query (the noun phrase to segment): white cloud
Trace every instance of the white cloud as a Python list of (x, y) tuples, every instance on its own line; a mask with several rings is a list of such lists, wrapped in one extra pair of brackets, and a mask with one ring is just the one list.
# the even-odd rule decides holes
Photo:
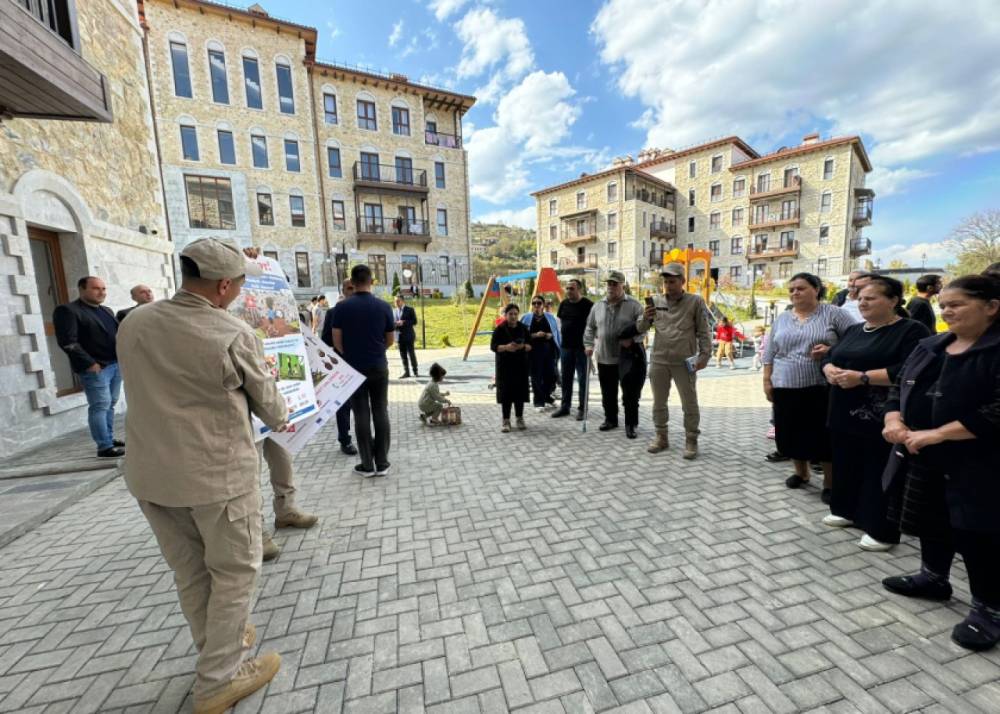
[(874, 190), (877, 197), (885, 198), (894, 194), (903, 193), (905, 186), (915, 181), (933, 176), (933, 172), (903, 167), (894, 169), (876, 166), (866, 180), (866, 185)]
[(340, 29), (331, 21), (327, 21), (326, 26), (329, 32), (329, 40), (335, 40), (342, 34)]
[(601, 61), (616, 68), (620, 92), (643, 102), (648, 108), (635, 125), (647, 130), (647, 145), (677, 148), (731, 132), (767, 144), (808, 132), (821, 122), (838, 134), (866, 133), (873, 163), (897, 171), (884, 173), (881, 180), (892, 190), (919, 177), (909, 165), (934, 156), (976, 153), (1000, 149), (1000, 65), (989, 60), (1000, 46), (1000, 23), (995, 0), (972, 0), (962, 3), (960, 12), (949, 3), (833, 0), (822, 3), (783, 0), (704, 3), (691, 0), (606, 0), (590, 26), (600, 48)]
[(929, 266), (934, 267), (942, 267), (950, 263), (954, 260), (953, 252), (946, 247), (943, 242), (923, 242), (909, 245), (895, 244), (873, 250), (871, 260), (886, 269), (893, 260), (898, 260), (911, 267)]
[(453, 14), (459, 11), (463, 6), (467, 4), (468, 0), (432, 0), (429, 5), (429, 9), (433, 12), (438, 21), (443, 21)]
[(395, 47), (402, 37), (403, 33), (404, 19), (400, 19), (395, 23), (393, 24), (392, 31), (388, 38), (388, 45), (391, 47)]
[(500, 18), (491, 8), (479, 7), (471, 10), (454, 25), (456, 33), (463, 44), (462, 54), (455, 73), (459, 79), (475, 77), (493, 69), (503, 80), (514, 81), (530, 71), (534, 64), (534, 55), (523, 21), (519, 18)]
[(473, 217), (473, 221), (485, 223), (501, 223), (510, 226), (514, 226), (534, 230), (536, 226), (536, 210), (535, 206), (528, 206), (520, 209), (505, 209), (488, 212)]

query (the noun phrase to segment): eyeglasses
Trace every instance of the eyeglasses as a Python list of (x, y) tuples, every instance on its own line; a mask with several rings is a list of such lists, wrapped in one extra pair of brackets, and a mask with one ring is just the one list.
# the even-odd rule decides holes
[(541, 302), (531, 302), (532, 306), (541, 306), (544, 304)]

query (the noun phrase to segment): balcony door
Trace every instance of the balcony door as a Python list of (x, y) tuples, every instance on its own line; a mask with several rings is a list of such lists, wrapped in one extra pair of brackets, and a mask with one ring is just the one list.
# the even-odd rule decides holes
[(784, 170), (783, 183), (784, 187), (788, 188), (792, 187), (796, 177), (800, 174), (797, 167), (794, 168), (788, 168)]
[(383, 216), (381, 204), (364, 203), (364, 228), (366, 233), (383, 233)]
[(771, 179), (770, 174), (762, 174), (757, 176), (757, 193), (765, 193), (771, 191)]
[(396, 182), (402, 184), (411, 185), (414, 183), (413, 172), (413, 163), (411, 158), (401, 157), (396, 157), (395, 162)]
[(401, 223), (402, 228), (401, 232), (409, 234), (419, 234), (420, 232), (417, 222), (415, 208), (412, 206), (398, 206), (398, 213)]
[(757, 204), (754, 208), (754, 223), (759, 224), (766, 223), (768, 219), (768, 206), (763, 204)]
[(797, 201), (793, 200), (782, 201), (781, 212), (781, 220), (790, 220), (796, 217), (797, 209)]
[(376, 153), (360, 152), (360, 158), (361, 180), (376, 181), (380, 181), (379, 162), (379, 155)]
[(55, 307), (69, 301), (58, 234), (33, 228), (28, 228), (28, 234), (31, 254), (47, 346), (54, 375), (57, 397), (80, 391), (80, 387), (70, 365), (68, 358), (58, 344), (52, 319)]

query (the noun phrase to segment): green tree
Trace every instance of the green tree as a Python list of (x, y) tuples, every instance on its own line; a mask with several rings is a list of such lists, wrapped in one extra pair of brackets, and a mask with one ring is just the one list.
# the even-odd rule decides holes
[(399, 293), (401, 285), (398, 273), (394, 271), (393, 276), (391, 294), (396, 297)]
[(475, 297), (473, 287), (470, 279), (466, 279), (464, 286), (465, 294), (467, 298), (472, 299)]
[(953, 272), (959, 275), (978, 273), (993, 263), (1000, 261), (1000, 209), (991, 209), (971, 216), (963, 220), (950, 234), (946, 242), (947, 246), (958, 258), (952, 268)]
[(905, 261), (898, 259), (894, 259), (888, 263), (888, 269), (904, 269), (909, 267)]

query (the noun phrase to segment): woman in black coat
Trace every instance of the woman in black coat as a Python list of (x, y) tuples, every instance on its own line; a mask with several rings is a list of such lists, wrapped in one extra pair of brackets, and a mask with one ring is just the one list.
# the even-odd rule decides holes
[(953, 594), (948, 575), (956, 551), (963, 555), (973, 600), (970, 615), (952, 630), (953, 642), (979, 652), (1000, 643), (1000, 467), (1000, 280), (987, 276), (965, 276), (952, 281), (940, 295), (941, 314), (950, 331), (921, 341), (905, 364), (888, 401), (883, 434), (894, 447), (882, 481), (897, 507), (891, 509), (905, 533), (920, 537), (922, 567), (920, 573), (883, 579), (886, 589), (905, 596), (947, 601)]
[(894, 383), (904, 363), (920, 340), (930, 336), (926, 326), (908, 318), (903, 306), (903, 284), (890, 277), (878, 275), (872, 277), (859, 294), (858, 303), (864, 322), (851, 326), (831, 349), (824, 361), (823, 372), (831, 386), (828, 423), (831, 435), (833, 475), (830, 514), (823, 518), (824, 525), (841, 528), (856, 527), (863, 531), (858, 547), (871, 551), (887, 551), (900, 540), (899, 526), (888, 519), (888, 500), (882, 489), (882, 474), (892, 447), (882, 437), (884, 409), (890, 386)]
[(647, 374), (647, 359), (642, 335), (635, 324), (628, 324), (618, 335), (620, 343), (619, 362), (619, 379), (622, 389), (622, 400), (624, 412), (626, 436), (629, 440), (637, 438), (636, 430), (639, 418), (639, 402)]
[(492, 336), (490, 349), (495, 353), (495, 376), (497, 401), (502, 407), (502, 433), (508, 433), (511, 428), (510, 421), (512, 405), (515, 413), (517, 429), (522, 430), (527, 429), (522, 415), (524, 404), (529, 398), (529, 382), (530, 368), (528, 354), (531, 350), (529, 330), (525, 325), (519, 322), (519, 307), (511, 302), (503, 310), (505, 320), (495, 328)]

